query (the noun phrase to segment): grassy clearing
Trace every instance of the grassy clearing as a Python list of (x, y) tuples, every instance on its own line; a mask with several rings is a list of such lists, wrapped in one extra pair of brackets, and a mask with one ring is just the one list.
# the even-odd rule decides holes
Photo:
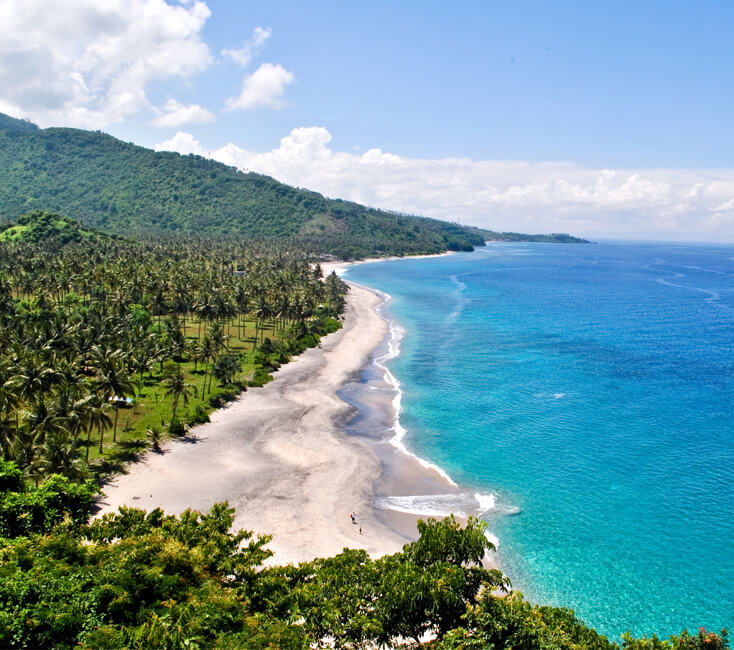
[[(148, 431), (157, 429), (164, 439), (173, 435), (169, 432), (173, 411), (173, 397), (167, 394), (163, 383), (164, 377), (160, 365), (156, 364), (153, 372), (144, 374), (142, 382), (137, 377), (138, 389), (132, 406), (119, 408), (118, 417), (117, 442), (113, 442), (113, 430), (104, 431), (104, 453), (99, 453), (99, 432), (93, 433), (88, 443), (84, 440), (83, 445), (88, 447), (88, 457), (94, 471), (100, 476), (124, 470), (123, 463), (134, 462), (152, 446)], [(187, 405), (180, 397), (175, 418), (185, 425), (187, 429), (201, 422), (201, 413), (208, 415), (225, 403), (232, 400), (251, 383), (257, 366), (254, 360), (255, 338), (255, 322), (247, 319), (241, 326), (229, 322), (223, 329), (228, 338), (226, 351), (242, 357), (242, 368), (233, 383), (223, 386), (211, 374), (211, 363), (205, 366), (186, 359), (180, 363), (187, 384), (191, 385), (193, 390)], [(189, 318), (186, 324), (186, 341), (197, 341), (199, 329), (199, 320)], [(258, 332), (258, 343), (264, 335), (274, 341), (280, 340), (273, 323), (267, 323), (264, 332)], [(206, 324), (201, 323), (201, 332), (205, 332)], [(114, 410), (109, 414), (114, 421)]]

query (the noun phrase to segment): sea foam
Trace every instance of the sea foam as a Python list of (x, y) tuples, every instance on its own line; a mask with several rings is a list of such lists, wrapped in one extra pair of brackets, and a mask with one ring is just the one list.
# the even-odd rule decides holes
[(389, 442), (401, 452), (414, 458), (424, 467), (435, 471), (453, 486), (457, 485), (447, 472), (438, 465), (420, 457), (409, 450), (403, 441), (408, 431), (401, 424), (400, 417), (402, 406), (402, 392), (400, 383), (385, 364), (390, 360), (400, 355), (400, 344), (405, 334), (404, 328), (394, 319), (387, 317), (384, 312), (385, 305), (393, 298), (385, 292), (377, 292), (382, 296), (382, 301), (378, 307), (378, 313), (388, 324), (388, 336), (386, 353), (374, 359), (374, 364), (383, 372), (384, 380), (395, 392), (392, 402), (394, 413), (394, 420), (392, 428), (394, 434)]
[[(490, 514), (512, 515), (520, 513), (520, 509), (514, 506), (497, 503), (497, 494), (472, 493), (459, 493), (376, 497), (373, 502), (376, 507), (421, 516), (445, 517), (451, 514), (462, 517)], [(394, 414), (394, 420), (391, 429), (393, 434), (388, 442), (402, 453), (413, 458), (424, 467), (435, 471), (451, 485), (458, 488), (456, 483), (446, 471), (438, 465), (421, 457), (409, 450), (405, 443), (407, 431), (400, 421), (403, 394), (400, 383), (386, 365), (391, 360), (399, 356), (402, 341), (406, 332), (399, 322), (385, 313), (386, 306), (393, 298), (387, 292), (377, 291), (382, 299), (377, 308), (378, 312), (388, 325), (387, 352), (374, 358), (374, 364), (382, 371), (384, 380), (394, 392), (392, 403)], [(493, 535), (493, 543), (500, 544)]]
[(493, 512), (502, 512), (506, 509), (497, 507), (497, 498), (495, 494), (446, 493), (438, 494), (375, 497), (373, 503), (378, 509), (389, 510), (422, 516), (443, 517), (453, 514), (460, 517), (479, 516)]

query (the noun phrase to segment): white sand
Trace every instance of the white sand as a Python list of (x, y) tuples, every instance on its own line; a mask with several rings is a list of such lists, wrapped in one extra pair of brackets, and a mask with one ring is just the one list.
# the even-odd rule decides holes
[[(212, 422), (193, 429), (188, 439), (167, 442), (164, 455), (148, 453), (141, 462), (130, 467), (129, 474), (118, 477), (103, 490), (102, 513), (116, 510), (121, 504), (148, 509), (159, 506), (169, 513), (179, 513), (189, 507), (205, 511), (214, 503), (227, 500), (237, 511), (234, 527), (274, 535), (269, 547), (275, 552), (272, 563), (298, 562), (336, 554), (346, 547), (366, 549), (373, 556), (399, 551), (407, 539), (375, 520), (372, 507), (373, 481), (380, 475), (381, 463), (365, 443), (344, 433), (344, 426), (354, 410), (335, 394), (367, 364), (370, 354), (386, 336), (386, 322), (374, 311), (380, 300), (375, 291), (353, 285), (348, 297), (343, 329), (324, 338), (320, 347), (308, 350), (276, 373), (274, 381), (259, 389), (251, 389), (231, 405), (212, 414)], [(356, 511), (357, 523), (352, 525), (349, 514)]]

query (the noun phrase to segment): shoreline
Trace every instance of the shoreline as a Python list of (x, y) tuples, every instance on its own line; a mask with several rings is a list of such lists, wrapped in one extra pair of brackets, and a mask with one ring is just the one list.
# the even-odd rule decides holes
[[(125, 505), (147, 510), (160, 507), (169, 514), (180, 513), (189, 508), (206, 511), (216, 502), (226, 501), (237, 510), (233, 527), (274, 536), (268, 547), (274, 551), (273, 564), (294, 563), (337, 554), (344, 548), (364, 548), (374, 557), (399, 551), (411, 539), (380, 522), (373, 507), (373, 484), (381, 472), (381, 463), (365, 442), (343, 432), (356, 410), (337, 396), (339, 390), (360, 373), (384, 338), (388, 327), (375, 308), (380, 300), (378, 292), (361, 287), (353, 287), (349, 290), (343, 328), (323, 338), (319, 347), (309, 349), (276, 372), (272, 382), (242, 394), (235, 402), (212, 413), (212, 422), (193, 428), (187, 437), (166, 441), (163, 454), (149, 453), (106, 486), (97, 517)], [(356, 524), (351, 523), (350, 512), (356, 512)]]
[[(421, 459), (395, 441), (399, 436), (400, 387), (383, 362), (399, 353), (399, 341), (394, 341), (390, 321), (381, 313), (390, 296), (351, 281), (342, 328), (276, 371), (273, 382), (241, 394), (235, 402), (212, 413), (212, 422), (193, 428), (185, 438), (166, 441), (163, 455), (150, 452), (105, 487), (97, 517), (125, 505), (147, 509), (158, 507), (173, 515), (190, 508), (206, 512), (216, 502), (226, 501), (237, 510), (233, 527), (273, 536), (268, 546), (275, 554), (266, 564), (288, 564), (334, 555), (346, 548), (363, 548), (373, 557), (399, 552), (404, 544), (417, 538), (417, 519), (449, 513), (415, 512), (415, 499), (450, 499), (446, 506), (455, 506), (461, 491), (443, 470)], [(362, 410), (383, 418), (389, 426), (371, 424), (371, 435), (362, 435), (349, 424)], [(382, 374), (372, 378), (370, 405), (350, 399), (348, 393), (364, 385), (365, 372)], [(322, 262), (324, 276), (355, 263)], [(356, 512), (356, 524), (349, 518)]]
[[(456, 482), (444, 468), (414, 452), (404, 441), (408, 432), (400, 422), (403, 392), (399, 381), (385, 364), (398, 356), (405, 331), (401, 323), (387, 313), (392, 296), (371, 287), (366, 287), (369, 291), (377, 291), (383, 298), (375, 309), (388, 326), (388, 334), (382, 344), (375, 349), (368, 364), (363, 368), (361, 379), (348, 385), (338, 394), (358, 409), (358, 415), (346, 425), (345, 433), (365, 439), (382, 464), (382, 475), (374, 483), (374, 505), (376, 517), (396, 532), (415, 540), (417, 519), (430, 517), (441, 518), (453, 513), (463, 525), (471, 514), (478, 517), (495, 509), (497, 495), (480, 493)], [(498, 568), (495, 553), (485, 556), (485, 565), (489, 568)], [(487, 529), (487, 538), (499, 548), (499, 539)], [(341, 276), (348, 267), (361, 262), (347, 264), (343, 263), (336, 270)], [(365, 287), (351, 280), (346, 280), (352, 286)], [(365, 260), (370, 262), (383, 260)]]

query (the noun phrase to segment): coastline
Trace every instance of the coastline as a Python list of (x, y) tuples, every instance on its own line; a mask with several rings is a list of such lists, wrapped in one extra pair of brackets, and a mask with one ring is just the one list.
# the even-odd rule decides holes
[[(345, 548), (362, 548), (375, 557), (400, 551), (404, 544), (417, 538), (416, 521), (422, 516), (441, 516), (461, 509), (461, 498), (466, 496), (441, 469), (415, 456), (400, 443), (399, 416), (401, 394), (398, 383), (382, 363), (400, 351), (392, 326), (382, 312), (390, 296), (351, 282), (342, 328), (277, 371), (269, 385), (243, 393), (235, 402), (213, 413), (211, 422), (194, 428), (186, 438), (167, 441), (163, 454), (150, 453), (105, 487), (98, 515), (117, 510), (122, 505), (180, 513), (188, 508), (205, 511), (217, 502), (226, 501), (237, 510), (233, 528), (272, 535), (270, 564), (295, 563), (338, 554)], [(361, 435), (357, 427), (347, 426), (363, 410), (382, 420), (382, 424), (370, 423), (370, 435)], [(372, 370), (370, 404), (350, 399), (350, 391), (365, 385), (365, 374)], [(449, 512), (435, 512), (421, 508), (420, 500), (443, 501)], [(321, 263), (324, 274), (346, 268), (350, 263)], [(356, 512), (356, 524), (349, 518)]]
[[(401, 342), (405, 333), (402, 324), (389, 314), (390, 295), (347, 279), (351, 287), (360, 286), (379, 293), (382, 299), (375, 309), (387, 325), (388, 332), (384, 341), (375, 349), (369, 362), (363, 369), (359, 380), (348, 384), (338, 394), (357, 409), (357, 416), (346, 425), (346, 433), (367, 441), (370, 447), (380, 460), (382, 470), (379, 478), (374, 482), (374, 506), (377, 519), (396, 532), (411, 539), (416, 539), (416, 524), (418, 519), (430, 517), (441, 518), (453, 513), (462, 525), (470, 515), (479, 516), (496, 510), (496, 495), (477, 492), (455, 482), (445, 469), (413, 452), (405, 442), (407, 432), (400, 422), (403, 392), (400, 383), (387, 366), (387, 362), (400, 355)], [(388, 260), (370, 259), (362, 262), (331, 264), (329, 269), (342, 275), (348, 267), (357, 264)], [(499, 568), (494, 553), (489, 553), (483, 561), (488, 568)], [(486, 536), (498, 548), (500, 540), (488, 530)], [(444, 254), (417, 257), (435, 257), (450, 254)]]
[[(217, 502), (226, 501), (237, 510), (234, 527), (274, 536), (268, 547), (275, 553), (271, 563), (294, 563), (337, 554), (344, 548), (363, 548), (374, 556), (397, 552), (410, 539), (379, 520), (372, 505), (374, 481), (381, 475), (380, 461), (363, 440), (344, 434), (344, 427), (354, 414), (354, 409), (336, 395), (339, 390), (365, 367), (373, 351), (385, 338), (388, 326), (375, 309), (380, 300), (378, 292), (354, 285), (348, 295), (343, 328), (323, 339), (319, 347), (310, 349), (278, 370), (273, 381), (263, 387), (245, 392), (234, 403), (213, 413), (211, 422), (194, 428), (184, 439), (167, 441), (163, 454), (150, 453), (108, 484), (100, 501), (100, 515), (124, 505), (149, 510), (159, 506), (169, 513), (179, 513), (188, 508), (205, 511)], [(356, 512), (356, 525), (350, 521), (350, 512)]]

